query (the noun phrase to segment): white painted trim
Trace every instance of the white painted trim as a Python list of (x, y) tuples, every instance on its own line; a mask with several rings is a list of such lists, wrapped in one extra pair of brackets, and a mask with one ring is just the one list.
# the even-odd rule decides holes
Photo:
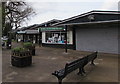
[(93, 13), (104, 14), (120, 14), (120, 12), (95, 12)]
[(42, 43), (45, 43), (46, 35), (46, 33), (44, 32), (42, 32)]

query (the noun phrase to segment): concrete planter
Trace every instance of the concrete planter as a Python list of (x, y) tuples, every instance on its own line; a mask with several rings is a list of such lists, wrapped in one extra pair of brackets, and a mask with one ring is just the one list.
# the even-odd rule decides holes
[(32, 56), (30, 51), (18, 52), (12, 51), (11, 56), (11, 64), (14, 66), (19, 67), (23, 67), (30, 66), (32, 63)]
[(35, 45), (29, 43), (25, 43), (23, 46), (25, 48), (29, 50), (30, 52), (31, 50), (32, 55), (35, 56)]
[(35, 46), (34, 45), (27, 47), (25, 46), (23, 47), (29, 50), (32, 54), (34, 57), (35, 55)]

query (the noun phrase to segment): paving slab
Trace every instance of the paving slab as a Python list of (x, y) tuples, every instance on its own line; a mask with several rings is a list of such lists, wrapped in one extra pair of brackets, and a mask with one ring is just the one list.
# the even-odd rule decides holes
[[(68, 53), (66, 54), (64, 49), (53, 48), (43, 47), (39, 47), (37, 44), (36, 47), (36, 56), (33, 56), (32, 65), (32, 66), (22, 68), (14, 67), (11, 64), (11, 50), (3, 49), (2, 55), (3, 59), (3, 66), (2, 64), (3, 72), (2, 74), (3, 78), (2, 77), (3, 82), (57, 82), (57, 78), (54, 76), (50, 74), (56, 70), (58, 70), (64, 68), (65, 64), (74, 60), (82, 57), (87, 55), (91, 53), (91, 52), (80, 51), (72, 50), (68, 50)], [(96, 66), (92, 66), (88, 64), (85, 68), (86, 72), (86, 75), (83, 76), (77, 75), (78, 70), (75, 71), (71, 73), (64, 79), (63, 78), (63, 82), (118, 82), (118, 55), (112, 54), (99, 53), (98, 56), (98, 57), (95, 61)], [(13, 47), (20, 46), (21, 46), (22, 43), (13, 43)]]

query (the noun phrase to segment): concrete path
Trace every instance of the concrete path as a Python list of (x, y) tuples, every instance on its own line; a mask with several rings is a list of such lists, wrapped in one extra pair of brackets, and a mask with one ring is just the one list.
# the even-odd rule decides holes
[[(74, 60), (89, 54), (92, 52), (85, 52), (72, 50), (68, 50), (68, 51), (67, 55), (64, 51), (64, 49), (50, 48), (36, 46), (36, 56), (33, 56), (33, 62), (32, 66), (27, 67), (23, 68), (21, 68), (13, 67), (10, 62), (11, 58), (11, 51), (9, 50), (4, 49), (2, 53), (3, 55), (3, 72), (2, 77), (3, 75), (3, 81), (6, 82), (57, 82), (57, 78), (54, 76), (50, 74), (56, 70), (58, 70), (64, 68), (65, 64), (66, 63)], [(84, 76), (77, 75), (78, 70), (75, 71), (69, 74), (63, 81), (64, 82), (118, 82), (118, 56), (116, 55), (110, 54), (106, 54), (100, 53), (99, 52), (98, 57), (95, 61), (96, 66), (90, 66), (89, 64), (85, 67), (86, 71), (86, 75)], [(20, 46), (20, 44), (14, 43), (13, 42), (13, 46)]]

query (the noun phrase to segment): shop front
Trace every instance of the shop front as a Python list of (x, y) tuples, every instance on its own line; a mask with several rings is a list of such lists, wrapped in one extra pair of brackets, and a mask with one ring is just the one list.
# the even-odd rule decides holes
[(40, 28), (42, 33), (42, 46), (50, 47), (65, 48), (65, 44), (67, 44), (67, 47), (70, 49), (74, 48), (73, 47), (73, 33), (72, 29), (67, 29), (67, 32), (66, 29), (63, 27), (43, 27), (45, 28)]
[(18, 31), (16, 35), (17, 40), (16, 38), (17, 42), (20, 42), (24, 40), (24, 35), (27, 33), (24, 31)]
[(17, 37), (17, 41), (20, 42), (28, 42), (29, 41), (33, 43), (39, 43), (39, 40), (40, 36), (38, 30), (26, 30), (24, 31), (18, 31), (16, 37)]
[(118, 24), (120, 21), (118, 18), (119, 15), (120, 17), (120, 12), (118, 11), (91, 11), (80, 15), (69, 18), (66, 19), (60, 22), (53, 25), (51, 26), (64, 26), (62, 25), (70, 26), (72, 27), (74, 35), (73, 38), (74, 36), (73, 41), (74, 46), (75, 44), (75, 49), (79, 51), (88, 51), (92, 52), (97, 51), (103, 53), (109, 53), (116, 54), (120, 54), (119, 50), (118, 48), (119, 44), (118, 42), (120, 38), (119, 37), (118, 30), (119, 30), (118, 28), (119, 24)]

